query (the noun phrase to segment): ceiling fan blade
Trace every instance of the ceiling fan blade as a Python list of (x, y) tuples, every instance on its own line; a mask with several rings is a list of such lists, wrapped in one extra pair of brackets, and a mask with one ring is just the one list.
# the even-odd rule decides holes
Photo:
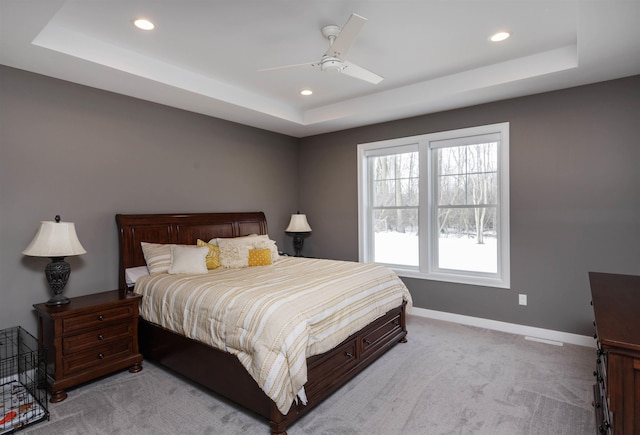
[(309, 66), (315, 66), (319, 64), (320, 63), (316, 61), (314, 62), (310, 62), (298, 64), (289, 65), (277, 67), (265, 68), (257, 70), (259, 72), (273, 71), (275, 70), (288, 69), (299, 68)]
[(353, 13), (342, 28), (331, 46), (326, 53), (328, 55), (337, 57), (343, 60), (355, 40), (368, 19)]
[(380, 83), (384, 78), (368, 70), (348, 61), (343, 61), (344, 68), (341, 72), (352, 77), (366, 81), (371, 83), (376, 84)]

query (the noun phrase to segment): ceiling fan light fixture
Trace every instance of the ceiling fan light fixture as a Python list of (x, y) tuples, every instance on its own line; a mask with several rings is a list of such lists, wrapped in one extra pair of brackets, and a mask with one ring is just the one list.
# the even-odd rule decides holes
[(502, 31), (494, 34), (490, 37), (490, 40), (493, 42), (498, 42), (503, 41), (509, 38), (510, 37), (510, 33)]
[(152, 22), (147, 19), (143, 18), (139, 18), (134, 20), (134, 25), (138, 28), (142, 30), (151, 30), (155, 28), (155, 26)]

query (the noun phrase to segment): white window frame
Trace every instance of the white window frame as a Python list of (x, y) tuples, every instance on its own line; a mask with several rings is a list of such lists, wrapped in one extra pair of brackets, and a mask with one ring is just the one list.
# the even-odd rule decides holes
[[(370, 200), (372, 196), (368, 161), (368, 157), (386, 155), (418, 150), (420, 159), (419, 186), (420, 195), (419, 212), (419, 227), (426, 230), (420, 230), (419, 249), (419, 267), (389, 265), (399, 276), (502, 288), (510, 288), (510, 236), (509, 213), (509, 122), (500, 123), (375, 142), (359, 144), (357, 148), (358, 170), (358, 223), (359, 261), (373, 263), (373, 239), (374, 235)], [(447, 145), (464, 145), (469, 137), (495, 135), (500, 139), (498, 145), (498, 204), (497, 217), (498, 227), (497, 274), (441, 269), (437, 268), (437, 231), (433, 231), (433, 223), (437, 221), (437, 208), (434, 203), (436, 189), (434, 164), (432, 157), (434, 149)]]

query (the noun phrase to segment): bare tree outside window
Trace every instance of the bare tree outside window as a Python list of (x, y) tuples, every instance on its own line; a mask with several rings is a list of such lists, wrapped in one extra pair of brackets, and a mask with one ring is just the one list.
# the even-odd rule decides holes
[(455, 258), (447, 258), (446, 245), (452, 244), (448, 239), (473, 239), (477, 245), (496, 244), (497, 232), (496, 214), (498, 194), (497, 163), (497, 143), (494, 142), (435, 149), (437, 162), (437, 205), (439, 237), (439, 266), (463, 270), (473, 270), (481, 272), (495, 272), (497, 268), (497, 257), (486, 250), (477, 250), (478, 254), (487, 257), (477, 259), (474, 266), (458, 264)]
[[(419, 174), (418, 152), (405, 153), (373, 157), (370, 161), (372, 166), (373, 180), (373, 209), (375, 240), (374, 256), (376, 262), (395, 264), (401, 264), (418, 265), (418, 216), (419, 194), (418, 186)], [(390, 246), (388, 240), (403, 240)]]

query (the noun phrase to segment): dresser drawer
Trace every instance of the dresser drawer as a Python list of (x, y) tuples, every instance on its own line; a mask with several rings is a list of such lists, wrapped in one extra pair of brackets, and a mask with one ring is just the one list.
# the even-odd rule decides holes
[(76, 332), (87, 330), (101, 326), (108, 322), (130, 319), (134, 316), (134, 307), (130, 304), (93, 311), (84, 314), (62, 318), (64, 335), (67, 335)]
[(401, 316), (400, 312), (396, 313), (398, 314), (390, 315), (386, 321), (367, 333), (361, 338), (362, 352), (362, 357), (365, 357), (374, 352), (386, 343), (388, 343), (388, 340), (384, 340), (390, 335), (402, 333)]
[(69, 376), (75, 374), (85, 371), (89, 369), (108, 364), (113, 361), (117, 361), (130, 355), (133, 354), (134, 344), (133, 337), (126, 339), (99, 346), (63, 359), (63, 372), (65, 376)]
[(112, 323), (105, 324), (104, 327), (92, 330), (92, 331), (70, 336), (63, 337), (62, 343), (63, 355), (70, 355), (77, 352), (81, 352), (120, 340), (125, 339), (133, 335), (134, 330), (132, 322), (122, 322), (114, 324)]

